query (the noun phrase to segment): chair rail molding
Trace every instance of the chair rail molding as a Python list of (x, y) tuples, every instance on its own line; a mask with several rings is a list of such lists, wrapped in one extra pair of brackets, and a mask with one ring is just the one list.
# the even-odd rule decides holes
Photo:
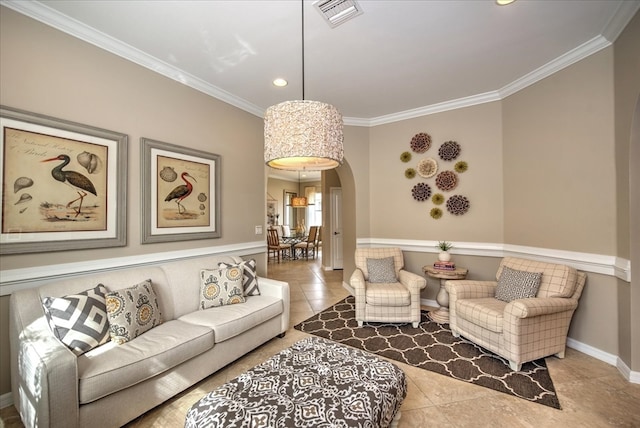
[[(566, 264), (583, 271), (597, 273), (616, 277), (628, 283), (631, 283), (631, 265), (630, 260), (614, 256), (526, 246), (498, 243), (456, 242), (454, 248), (449, 252), (453, 254), (488, 257), (502, 257), (509, 256), (522, 257), (551, 263)], [(374, 238), (359, 238), (357, 242), (357, 247), (399, 247), (404, 251), (430, 253), (438, 253), (437, 245), (439, 241), (427, 240), (413, 240)]]
[(152, 265), (164, 262), (216, 254), (234, 256), (243, 256), (265, 252), (267, 247), (265, 241), (256, 241), (234, 244), (158, 253), (146, 254), (124, 257), (54, 265), (5, 270), (0, 271), (0, 296), (8, 295), (17, 290), (35, 287), (50, 281), (81, 274), (102, 272), (131, 267)]

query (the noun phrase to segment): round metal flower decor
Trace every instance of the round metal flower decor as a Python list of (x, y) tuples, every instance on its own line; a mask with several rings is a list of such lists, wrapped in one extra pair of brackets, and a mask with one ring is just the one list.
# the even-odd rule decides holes
[(457, 186), (458, 182), (458, 178), (456, 174), (452, 171), (443, 171), (437, 175), (436, 180), (436, 185), (440, 190), (444, 191), (448, 191), (452, 190)]
[(430, 211), (430, 216), (436, 220), (442, 217), (443, 213), (441, 209), (436, 207), (437, 208), (432, 208)]
[(413, 168), (409, 168), (405, 170), (405, 177), (409, 179), (411, 179), (415, 177), (416, 175), (416, 170)]
[(462, 173), (468, 170), (468, 166), (467, 162), (463, 161), (460, 161), (456, 163), (454, 167), (455, 171), (459, 173)]
[(418, 133), (413, 137), (411, 141), (410, 146), (413, 151), (417, 153), (423, 153), (429, 149), (431, 145), (432, 140), (430, 135), (426, 133)]
[(420, 201), (425, 201), (430, 198), (432, 192), (430, 186), (426, 183), (417, 183), (412, 189), (412, 195), (415, 200)]
[(469, 200), (465, 197), (461, 195), (454, 195), (448, 199), (446, 205), (448, 210), (451, 214), (458, 215), (462, 215), (466, 213), (470, 207)]
[(450, 161), (456, 159), (460, 153), (461, 149), (460, 145), (454, 141), (447, 141), (440, 146), (438, 153), (441, 159), (446, 161)]
[(445, 200), (444, 196), (441, 193), (437, 193), (433, 195), (431, 199), (434, 204), (437, 205), (441, 205)]
[(435, 175), (438, 169), (438, 165), (436, 161), (430, 158), (420, 160), (417, 167), (417, 171), (420, 176), (424, 178), (429, 178)]
[(400, 157), (400, 160), (405, 163), (410, 161), (412, 157), (411, 153), (407, 151), (406, 151), (402, 153)]

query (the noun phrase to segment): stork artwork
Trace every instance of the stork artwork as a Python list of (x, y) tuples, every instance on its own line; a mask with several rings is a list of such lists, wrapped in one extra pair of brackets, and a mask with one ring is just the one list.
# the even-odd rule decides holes
[(157, 181), (157, 199), (158, 227), (176, 227), (207, 226), (209, 221), (210, 165), (177, 157), (165, 156), (157, 156), (156, 161)]
[(186, 211), (185, 207), (180, 202), (185, 199), (191, 195), (193, 191), (193, 185), (187, 178), (197, 181), (193, 176), (186, 172), (183, 172), (180, 177), (186, 183), (176, 187), (166, 196), (165, 201), (175, 201), (177, 205), (178, 214), (184, 214)]
[(97, 196), (97, 192), (94, 185), (89, 178), (82, 174), (71, 170), (63, 170), (70, 162), (70, 157), (64, 153), (49, 159), (42, 160), (45, 162), (57, 161), (61, 162), (51, 170), (51, 176), (57, 181), (67, 185), (77, 192), (78, 197), (68, 202), (65, 207), (69, 208), (72, 207), (75, 203), (79, 201), (77, 207), (73, 207), (76, 219), (81, 214), (83, 201), (86, 196), (90, 193)]

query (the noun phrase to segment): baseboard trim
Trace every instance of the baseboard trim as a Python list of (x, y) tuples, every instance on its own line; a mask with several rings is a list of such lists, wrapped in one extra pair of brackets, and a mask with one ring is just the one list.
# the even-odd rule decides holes
[(4, 409), (5, 408), (13, 405), (13, 402), (12, 393), (10, 392), (0, 395), (0, 409)]

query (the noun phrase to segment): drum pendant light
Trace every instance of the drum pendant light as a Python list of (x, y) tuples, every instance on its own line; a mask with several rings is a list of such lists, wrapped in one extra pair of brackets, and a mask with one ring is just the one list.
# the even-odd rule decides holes
[(264, 153), (265, 163), (272, 168), (295, 171), (306, 170), (325, 170), (337, 167), (343, 163), (343, 123), (342, 116), (334, 106), (322, 102), (305, 100), (304, 49), (304, 1), (301, 1), (302, 7), (302, 100), (286, 101), (268, 108), (265, 113), (264, 122)]

